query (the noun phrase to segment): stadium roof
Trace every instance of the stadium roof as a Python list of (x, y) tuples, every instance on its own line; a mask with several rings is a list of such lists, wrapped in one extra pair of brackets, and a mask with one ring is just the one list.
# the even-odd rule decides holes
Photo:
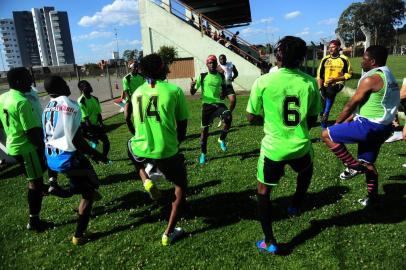
[(192, 8), (197, 12), (201, 13), (223, 26), (227, 28), (233, 27), (241, 25), (246, 25), (252, 21), (249, 0), (183, 0), (181, 1)]

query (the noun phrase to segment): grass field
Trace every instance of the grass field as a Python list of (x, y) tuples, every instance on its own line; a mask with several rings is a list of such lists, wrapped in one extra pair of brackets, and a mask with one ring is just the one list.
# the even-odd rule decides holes
[[(405, 142), (384, 144), (377, 165), (380, 175), (379, 193), (382, 199), (381, 207), (374, 210), (364, 210), (356, 201), (366, 195), (366, 187), (363, 175), (352, 180), (340, 181), (337, 176), (344, 168), (322, 143), (314, 143), (315, 157), (315, 171), (302, 215), (294, 218), (288, 218), (286, 211), (295, 187), (295, 176), (289, 168), (273, 194), (274, 230), (279, 242), (291, 248), (291, 252), (283, 256), (273, 256), (259, 253), (254, 246), (255, 241), (262, 238), (262, 231), (256, 216), (256, 167), (260, 143), (263, 136), (262, 126), (249, 126), (245, 119), (246, 96), (239, 96), (237, 109), (234, 114), (234, 126), (229, 135), (229, 151), (222, 154), (216, 142), (220, 130), (212, 129), (215, 135), (209, 138), (208, 165), (201, 166), (196, 162), (199, 154), (200, 100), (190, 99), (191, 118), (188, 130), (188, 138), (181, 148), (186, 157), (189, 181), (188, 209), (179, 224), (188, 232), (187, 236), (169, 247), (161, 247), (160, 242), (168, 214), (168, 202), (152, 203), (142, 187), (126, 154), (126, 141), (130, 137), (121, 114), (105, 121), (112, 146), (111, 151), (112, 166), (93, 164), (101, 180), (101, 192), (105, 197), (95, 205), (89, 228), (92, 241), (81, 247), (72, 246), (70, 240), (75, 228), (77, 216), (74, 210), (79, 200), (78, 196), (65, 200), (47, 196), (43, 203), (42, 218), (55, 222), (56, 227), (41, 234), (25, 230), (27, 219), (26, 182), (18, 167), (3, 168), (0, 174), (0, 228), (0, 269), (310, 269), (406, 269), (406, 170), (400, 166), (406, 162)], [(158, 185), (170, 201), (173, 191), (172, 186), (162, 180)], [(347, 98), (340, 95), (334, 107), (333, 119)], [(321, 130), (317, 127), (310, 132), (314, 138), (319, 136)], [(66, 179), (61, 177), (60, 183), (67, 184)]]

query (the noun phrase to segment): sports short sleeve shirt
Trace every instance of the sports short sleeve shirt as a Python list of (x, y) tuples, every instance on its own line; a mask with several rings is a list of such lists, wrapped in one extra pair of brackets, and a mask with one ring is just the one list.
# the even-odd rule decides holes
[(307, 153), (311, 148), (309, 129), (307, 125), (307, 117), (312, 116), (317, 116), (321, 110), (321, 104), (319, 91), (315, 79), (297, 69), (290, 69), (282, 68), (277, 72), (273, 73), (269, 73), (258, 78), (254, 83), (251, 92), (247, 107), (247, 112), (255, 115), (259, 115), (263, 107), (265, 120), (264, 127), (265, 136), (262, 141), (261, 148), (266, 157), (274, 161), (279, 161), (293, 159), (301, 157)]
[(127, 99), (131, 100), (131, 97), (135, 90), (145, 82), (145, 79), (139, 74), (134, 75), (131, 73), (129, 73), (123, 78), (122, 83), (123, 87), (123, 91), (127, 93), (129, 98)]
[(222, 88), (225, 83), (222, 76), (218, 73), (213, 74), (209, 73), (207, 73), (203, 80), (203, 86), (202, 83), (202, 78), (201, 80), (202, 75), (199, 75), (197, 79), (196, 78), (196, 83), (195, 88), (198, 89), (202, 86), (202, 103), (211, 104), (220, 103), (224, 103), (224, 101), (220, 97), (222, 89)]
[[(345, 55), (341, 55), (334, 57), (331, 55), (327, 55), (322, 59), (317, 72), (317, 78), (324, 81), (324, 86), (326, 87), (328, 86), (327, 81), (331, 78), (335, 78), (339, 77), (344, 76), (345, 80), (351, 79), (352, 75), (352, 69), (351, 64), (349, 60)], [(345, 82), (341, 81), (336, 84), (342, 84)]]
[(82, 122), (84, 122), (86, 117), (88, 117), (91, 124), (93, 125), (97, 125), (98, 123), (98, 115), (101, 114), (101, 108), (100, 103), (97, 98), (91, 95), (90, 98), (86, 98), (86, 95), (82, 95), (78, 98), (78, 102), (80, 107), (82, 118)]
[(44, 135), (45, 139), (46, 153), (45, 153), (49, 167), (53, 170), (59, 172), (63, 172), (70, 169), (72, 165), (71, 161), (76, 151), (76, 148), (73, 143), (73, 140), (80, 126), (81, 118), (81, 111), (78, 103), (70, 99), (66, 96), (60, 96), (56, 98), (52, 98), (46, 106), (44, 110), (42, 118)]
[(132, 97), (134, 125), (136, 131), (135, 135), (131, 140), (132, 151), (138, 156), (147, 158), (158, 159), (167, 158), (173, 156), (178, 152), (177, 126), (177, 121), (186, 120), (189, 116), (187, 104), (183, 91), (178, 86), (162, 81), (157, 81), (153, 88), (148, 84), (144, 84), (135, 91)]
[(36, 148), (30, 141), (26, 132), (31, 129), (37, 127), (41, 127), (40, 119), (34, 110), (33, 106), (23, 93), (13, 89), (11, 89), (0, 96), (0, 119), (4, 128), (7, 139), (6, 144), (7, 151), (9, 155), (17, 155), (30, 152), (36, 149)]

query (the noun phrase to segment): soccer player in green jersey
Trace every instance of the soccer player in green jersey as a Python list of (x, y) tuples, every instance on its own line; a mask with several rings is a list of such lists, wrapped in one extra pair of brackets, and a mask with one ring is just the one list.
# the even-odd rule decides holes
[(265, 238), (255, 243), (259, 250), (271, 253), (278, 253), (278, 247), (272, 229), (272, 216), (270, 198), (270, 193), (284, 174), (284, 167), (287, 163), (297, 174), (297, 186), (291, 205), (288, 209), (288, 215), (299, 215), (301, 204), (310, 184), (313, 171), (313, 153), (309, 133), (309, 129), (316, 123), (318, 114), (321, 110), (321, 102), (316, 80), (298, 69), (306, 54), (306, 44), (302, 39), (291, 36), (286, 36), (279, 41), (275, 53), (276, 58), (280, 63), (280, 68), (277, 72), (265, 74), (256, 80), (252, 88), (247, 108), (248, 120), (252, 122), (260, 119), (261, 108), (264, 110), (264, 128), (265, 136), (262, 141), (257, 173), (258, 185), (257, 192), (259, 217)]
[(29, 72), (26, 68), (21, 67), (10, 70), (7, 74), (7, 78), (10, 90), (0, 96), (0, 119), (5, 131), (7, 139), (6, 146), (8, 155), (16, 159), (24, 169), (25, 174), (28, 181), (28, 193), (29, 221), (27, 225), (27, 229), (41, 231), (51, 224), (41, 220), (39, 216), (42, 203), (42, 199), (46, 190), (43, 180), (43, 174), (46, 169), (46, 165), (44, 157), (44, 145), (41, 124), (41, 120), (34, 110), (30, 102), (24, 94), (31, 91), (32, 78)]
[(141, 68), (148, 82), (137, 88), (132, 96), (133, 114), (135, 133), (128, 144), (129, 156), (133, 162), (139, 174), (145, 188), (149, 192), (152, 199), (154, 199), (159, 195), (158, 190), (145, 171), (146, 164), (150, 163), (155, 164), (165, 177), (175, 185), (175, 199), (172, 203), (172, 208), (169, 219), (168, 225), (162, 237), (162, 245), (167, 246), (182, 234), (183, 230), (175, 227), (179, 214), (180, 208), (183, 204), (185, 200), (187, 184), (187, 178), (183, 155), (179, 153), (179, 143), (185, 140), (188, 114), (187, 104), (182, 90), (177, 86), (164, 81), (168, 72), (167, 66), (159, 55), (155, 54), (151, 54), (143, 58), (140, 63)]
[(131, 98), (136, 89), (143, 84), (144, 84), (145, 80), (143, 76), (139, 73), (139, 65), (137, 60), (134, 61), (134, 62), (129, 65), (131, 72), (124, 77), (122, 81), (123, 89), (123, 97), (126, 101), (125, 107), (124, 108), (124, 112), (125, 120), (129, 129), (132, 134), (134, 134), (132, 119), (132, 107)]
[(95, 146), (99, 140), (103, 142), (103, 155), (107, 158), (110, 148), (110, 143), (108, 138), (105, 132), (102, 118), (101, 113), (101, 108), (99, 100), (91, 94), (93, 91), (92, 87), (89, 82), (85, 80), (81, 80), (78, 84), (78, 87), (82, 93), (78, 100), (82, 116), (81, 125), (84, 137), (92, 142), (92, 147), (96, 147)]
[(193, 96), (200, 87), (202, 90), (202, 119), (201, 123), (202, 127), (201, 134), (201, 154), (199, 158), (199, 163), (204, 165), (207, 161), (206, 155), (207, 153), (207, 142), (209, 134), (209, 128), (215, 118), (219, 117), (224, 123), (224, 127), (218, 140), (220, 147), (223, 152), (227, 151), (227, 145), (225, 141), (232, 122), (232, 114), (225, 104), (223, 98), (228, 95), (227, 91), (231, 91), (231, 89), (226, 86), (224, 75), (219, 73), (217, 70), (217, 58), (213, 55), (209, 55), (206, 61), (206, 65), (209, 72), (200, 74), (198, 78), (192, 81), (190, 91)]

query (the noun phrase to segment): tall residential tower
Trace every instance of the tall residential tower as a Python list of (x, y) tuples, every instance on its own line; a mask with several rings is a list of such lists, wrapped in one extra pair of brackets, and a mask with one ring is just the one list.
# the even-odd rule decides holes
[(30, 11), (13, 11), (13, 19), (6, 19), (0, 20), (0, 32), (5, 52), (6, 60), (9, 68), (20, 66), (58, 66), (68, 64), (74, 64), (75, 62), (69, 24), (67, 12), (56, 11), (53, 7), (45, 7), (41, 8), (34, 8)]

